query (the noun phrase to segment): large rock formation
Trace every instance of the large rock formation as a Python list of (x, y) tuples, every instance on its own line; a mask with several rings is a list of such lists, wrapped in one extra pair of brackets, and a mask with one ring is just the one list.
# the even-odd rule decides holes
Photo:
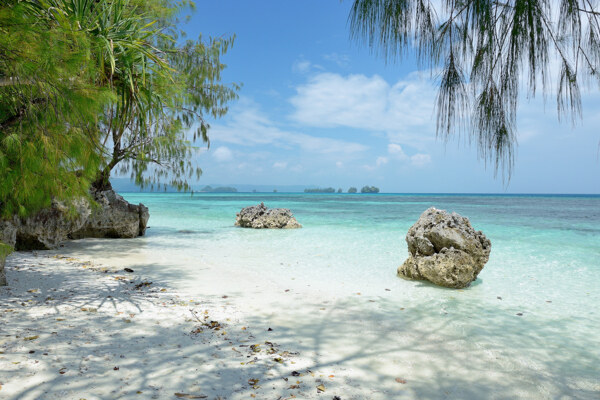
[(258, 229), (265, 228), (282, 228), (287, 229), (296, 228), (300, 228), (303, 226), (298, 223), (289, 209), (278, 208), (276, 209), (268, 209), (261, 201), (261, 204), (244, 208), (237, 215), (235, 226)]
[(91, 214), (80, 229), (76, 230), (69, 234), (69, 238), (76, 239), (89, 237), (98, 238), (133, 238), (144, 235), (149, 217), (148, 208), (141, 204), (137, 205), (133, 205), (124, 200), (122, 196), (119, 195), (112, 190), (94, 192), (94, 197), (97, 204), (92, 206)]
[(16, 250), (40, 250), (56, 248), (62, 242), (68, 239), (70, 233), (79, 229), (83, 226), (90, 215), (91, 211), (89, 202), (85, 199), (76, 199), (70, 206), (58, 201), (53, 201), (51, 207), (44, 209), (37, 213), (24, 219), (17, 220), (16, 231), (16, 240), (14, 244)]
[(103, 238), (133, 238), (144, 234), (149, 216), (148, 209), (141, 204), (137, 205), (131, 205), (111, 189), (92, 193), (97, 204), (92, 204), (86, 199), (77, 199), (69, 206), (54, 200), (51, 206), (29, 217), (21, 219), (16, 217), (10, 220), (0, 220), (0, 240), (18, 250), (39, 250), (56, 248), (60, 243), (70, 239), (76, 239), (88, 237)]
[(450, 214), (432, 207), (425, 211), (418, 220), (409, 230), (406, 237), (410, 257), (398, 269), (398, 275), (409, 279), (426, 280), (441, 286), (453, 288), (464, 288), (474, 281), (488, 260), (491, 249), (491, 243), (481, 231), (475, 231), (467, 218), (454, 213)]

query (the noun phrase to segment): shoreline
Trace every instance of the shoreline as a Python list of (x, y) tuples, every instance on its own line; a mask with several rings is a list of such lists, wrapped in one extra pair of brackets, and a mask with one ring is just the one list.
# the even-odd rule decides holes
[(321, 398), (321, 392), (329, 399), (338, 394), (341, 398), (348, 399), (336, 382), (334, 372), (310, 370), (311, 361), (292, 349), (287, 349), (269, 340), (269, 328), (250, 327), (235, 308), (222, 302), (185, 298), (170, 289), (145, 279), (135, 271), (131, 273), (62, 255), (48, 255), (41, 252), (16, 252), (8, 258), (6, 269), (9, 286), (0, 289), (0, 315), (6, 322), (0, 328), (0, 394), (4, 399), (130, 399), (149, 398), (266, 399)]

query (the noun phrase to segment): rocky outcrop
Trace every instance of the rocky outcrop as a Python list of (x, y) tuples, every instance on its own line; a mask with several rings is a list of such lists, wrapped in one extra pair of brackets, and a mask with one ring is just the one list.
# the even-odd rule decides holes
[(5, 262), (6, 258), (12, 251), (12, 247), (4, 243), (0, 240), (0, 286), (6, 286), (7, 284), (4, 267), (5, 267)]
[(0, 242), (8, 245), (14, 247), (16, 242), (17, 228), (19, 222), (17, 217), (13, 217), (13, 219), (9, 220), (0, 220)]
[(94, 237), (95, 238), (134, 238), (145, 234), (147, 223), (149, 216), (148, 208), (142, 204), (136, 205), (130, 204), (119, 195), (112, 190), (106, 190), (93, 193), (97, 205), (92, 206), (91, 214), (80, 229), (76, 230), (69, 234), (70, 238), (74, 239)]
[(44, 209), (37, 213), (24, 219), (17, 220), (15, 246), (16, 250), (40, 250), (56, 248), (62, 242), (68, 239), (70, 233), (79, 230), (85, 223), (91, 213), (90, 203), (85, 199), (77, 199), (70, 205), (57, 201), (53, 201), (51, 207)]
[(438, 285), (451, 288), (463, 288), (469, 286), (476, 278), (488, 260), (491, 249), (491, 243), (481, 231), (475, 231), (472, 227), (468, 218), (459, 215), (455, 213), (450, 214), (432, 207), (424, 212), (416, 223), (410, 228), (406, 237), (410, 257), (398, 269), (398, 275), (408, 279), (426, 280)]
[(235, 226), (258, 229), (267, 228), (274, 229), (280, 228), (287, 229), (300, 228), (303, 226), (298, 223), (289, 209), (278, 208), (274, 209), (269, 209), (262, 203), (258, 205), (244, 208), (237, 215)]
[(86, 199), (78, 199), (68, 206), (62, 202), (54, 201), (50, 207), (24, 219), (14, 218), (10, 220), (0, 220), (0, 240), (18, 250), (39, 250), (56, 248), (60, 243), (70, 239), (77, 239), (89, 237), (100, 238), (133, 238), (144, 235), (149, 217), (148, 208), (141, 204), (135, 205), (130, 204), (111, 189), (92, 193), (97, 204), (92, 204)]

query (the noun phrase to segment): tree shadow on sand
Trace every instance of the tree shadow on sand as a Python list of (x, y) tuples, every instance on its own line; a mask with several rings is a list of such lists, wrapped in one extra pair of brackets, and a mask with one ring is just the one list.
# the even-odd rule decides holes
[[(516, 398), (597, 399), (600, 387), (598, 369), (600, 361), (593, 337), (585, 336), (595, 322), (563, 318), (550, 319), (530, 314), (516, 316), (513, 310), (479, 304), (447, 303), (444, 308), (424, 301), (414, 301), (399, 312), (397, 303), (383, 296), (368, 298), (344, 298), (326, 305), (304, 301), (302, 310), (279, 309), (283, 315), (275, 321), (257, 313), (245, 313), (242, 321), (227, 321), (228, 312), (217, 299), (190, 300), (176, 298), (151, 285), (136, 288), (143, 280), (136, 276), (89, 271), (75, 262), (72, 270), (47, 266), (51, 259), (36, 259), (30, 255), (9, 261), (7, 272), (12, 288), (0, 290), (0, 307), (3, 323), (0, 327), (1, 349), (5, 360), (0, 379), (11, 399), (103, 399), (176, 398), (175, 393), (204, 396), (209, 399), (246, 399), (253, 395), (260, 399), (287, 399), (294, 395), (299, 398), (384, 399), (418, 398), (423, 399), (512, 399)], [(204, 314), (222, 323), (223, 330), (206, 329), (194, 334)], [(266, 342), (275, 343), (276, 351), (270, 355)], [(251, 344), (261, 344), (259, 352), (250, 348)], [(198, 313), (200, 321), (191, 316), (190, 309)], [(38, 282), (37, 288), (30, 288), (29, 282)], [(318, 394), (320, 384), (326, 390)], [(281, 362), (274, 360), (284, 353)]]

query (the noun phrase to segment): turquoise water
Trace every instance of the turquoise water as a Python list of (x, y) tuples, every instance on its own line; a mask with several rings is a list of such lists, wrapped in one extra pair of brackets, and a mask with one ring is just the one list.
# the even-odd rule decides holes
[[(389, 278), (408, 255), (404, 235), (423, 211), (432, 206), (468, 216), (475, 229), (483, 231), (492, 241), (491, 259), (470, 290), (475, 292), (499, 289), (532, 298), (560, 297), (562, 306), (570, 305), (578, 308), (592, 301), (599, 306), (600, 270), (600, 196), (394, 195), (238, 194), (195, 194), (125, 194), (128, 201), (145, 203), (152, 211), (147, 237), (178, 241), (178, 245), (192, 249), (201, 247), (229, 249), (235, 248), (240, 252), (260, 252), (248, 256), (269, 259), (284, 251), (286, 261), (311, 261), (306, 272), (319, 275), (326, 266), (326, 277), (342, 276), (347, 280), (364, 278), (365, 274)], [(236, 212), (246, 206), (256, 204), (263, 200), (268, 207), (289, 207), (305, 229), (294, 231), (260, 231), (244, 230), (233, 227)]]
[[(600, 387), (600, 196), (425, 195), (251, 194), (128, 194), (124, 195), (128, 201), (148, 205), (151, 215), (146, 237), (131, 241), (114, 241), (112, 256), (106, 259), (106, 244), (99, 245), (97, 254), (90, 244), (80, 255), (101, 255), (111, 264), (121, 262), (195, 296), (218, 299), (227, 294), (229, 300), (257, 325), (267, 320), (279, 332), (294, 332), (277, 338), (280, 343), (300, 336), (306, 340), (289, 344), (307, 353), (321, 354), (327, 365), (339, 365), (351, 371), (361, 371), (362, 387), (382, 387), (387, 396), (394, 391), (393, 376), (403, 376), (412, 381), (410, 398), (438, 398), (440, 393), (449, 393), (446, 398), (599, 398)], [(478, 278), (468, 289), (456, 291), (396, 277), (396, 269), (407, 257), (405, 234), (423, 211), (432, 206), (469, 217), (474, 228), (483, 231), (493, 244), (490, 259)], [(304, 228), (296, 230), (250, 230), (233, 227), (236, 211), (263, 201), (269, 207), (289, 207)], [(368, 340), (368, 351), (360, 346)], [(327, 317), (318, 313), (327, 308)]]

